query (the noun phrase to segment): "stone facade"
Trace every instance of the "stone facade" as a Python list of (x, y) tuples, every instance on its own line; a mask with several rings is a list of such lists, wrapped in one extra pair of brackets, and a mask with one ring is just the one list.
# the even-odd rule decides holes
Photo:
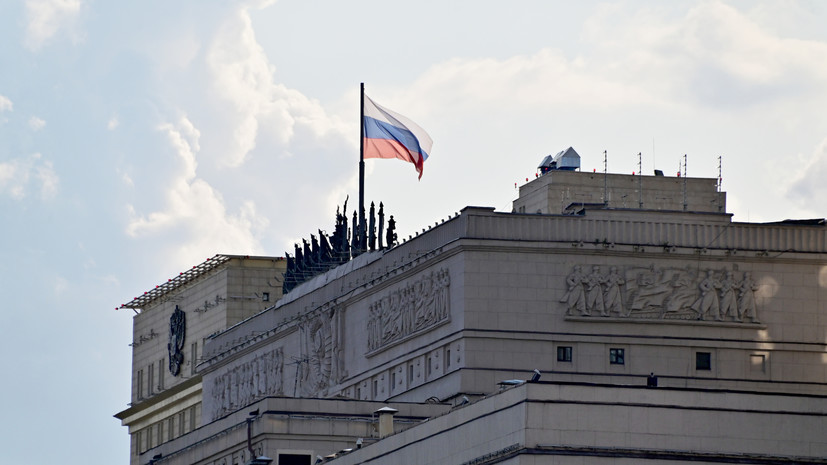
[[(754, 463), (817, 463), (825, 454), (824, 432), (827, 395), (827, 227), (816, 222), (738, 223), (709, 204), (725, 204), (713, 180), (689, 180), (689, 205), (708, 205), (704, 210), (612, 207), (612, 203), (581, 207), (572, 214), (519, 213), (520, 205), (551, 197), (554, 172), (515, 202), (515, 214), (474, 206), (389, 251), (370, 253), (297, 287), (275, 305), (208, 339), (197, 371), (203, 380), (201, 429), (145, 452), (142, 463), (160, 453), (157, 464), (231, 465), (248, 450), (236, 431), (246, 412), (256, 410), (255, 452), (274, 458), (293, 450), (315, 462), (317, 455), (337, 463), (578, 463), (604, 456), (626, 461), (642, 457), (657, 464), (690, 460), (727, 464), (755, 451)], [(366, 421), (367, 408), (440, 405), (447, 410), (425, 422), (408, 419), (397, 423), (402, 431), (381, 440), (374, 426), (358, 432), (350, 426)], [(660, 186), (675, 197), (685, 186), (674, 178), (625, 176), (617, 181)], [(593, 173), (565, 173), (567, 191), (594, 195)], [(315, 418), (301, 434), (283, 429), (285, 410), (298, 418)], [(538, 383), (521, 384), (536, 368), (543, 374)], [(367, 447), (346, 453), (361, 436)], [(326, 412), (309, 401), (324, 398)], [(282, 410), (270, 412), (267, 402), (278, 402)], [(656, 375), (657, 389), (645, 388)]]
[(202, 423), (202, 390), (201, 377), (196, 368), (202, 358), (205, 342), (211, 336), (270, 306), (281, 296), (280, 277), (284, 273), (285, 261), (279, 258), (218, 255), (125, 304), (121, 308), (134, 310), (133, 329), (132, 395), (129, 408), (115, 415), (129, 430), (131, 437), (131, 464), (141, 464), (141, 454), (152, 448), (192, 431)]

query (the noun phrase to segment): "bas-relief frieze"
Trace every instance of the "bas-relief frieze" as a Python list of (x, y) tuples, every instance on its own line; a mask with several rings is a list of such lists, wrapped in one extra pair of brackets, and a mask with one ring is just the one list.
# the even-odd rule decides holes
[(297, 361), (297, 383), (300, 387), (299, 395), (306, 397), (325, 396), (331, 384), (338, 382), (344, 374), (341, 365), (342, 336), (341, 331), (341, 312), (334, 307), (322, 309), (319, 313), (305, 317), (299, 322), (300, 346), (300, 357)]
[(260, 398), (272, 395), (279, 396), (284, 394), (283, 383), (283, 369), (284, 361), (283, 348), (279, 347), (256, 356), (253, 360), (236, 366), (224, 373), (215, 377), (212, 384), (210, 393), (213, 407), (212, 418), (216, 419), (230, 412), (247, 405)]
[(449, 320), (450, 314), (449, 293), (450, 277), (447, 268), (436, 271), (432, 271), (419, 279), (378, 299), (369, 305), (369, 318), (367, 324), (368, 339), (367, 344), (367, 353), (374, 352), (414, 334)]
[(566, 304), (566, 316), (605, 317), (651, 319), (704, 320), (749, 323), (759, 323), (755, 293), (759, 289), (750, 272), (741, 272), (729, 270), (700, 269), (690, 266), (683, 268), (672, 267), (660, 268), (653, 266), (620, 268), (616, 266), (604, 267), (596, 265), (587, 271), (580, 265), (575, 265), (566, 279), (566, 291), (559, 301)]

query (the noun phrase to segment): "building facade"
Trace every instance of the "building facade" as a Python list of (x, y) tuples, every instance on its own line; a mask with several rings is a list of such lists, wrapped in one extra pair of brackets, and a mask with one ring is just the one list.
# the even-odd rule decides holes
[[(761, 224), (732, 222), (716, 180), (549, 171), (521, 188), (511, 214), (473, 206), (389, 250), (368, 253), (298, 286), (271, 307), (207, 339), (197, 371), (202, 383), (200, 422), (194, 431), (140, 453), (138, 463), (240, 465), (261, 456), (277, 464), (314, 463), (320, 459), (334, 464), (631, 463), (827, 463), (827, 395), (827, 229), (822, 219)], [(391, 435), (380, 419), (391, 415), (383, 406), (397, 411)], [(541, 378), (529, 380), (536, 369)]]
[(131, 439), (131, 464), (140, 464), (143, 452), (195, 430), (202, 422), (202, 392), (201, 377), (196, 368), (203, 355), (204, 343), (209, 336), (221, 332), (270, 306), (281, 297), (281, 277), (286, 266), (282, 258), (217, 255), (126, 303), (120, 309), (134, 309), (132, 352), (132, 392), (129, 407), (115, 415), (128, 428)]

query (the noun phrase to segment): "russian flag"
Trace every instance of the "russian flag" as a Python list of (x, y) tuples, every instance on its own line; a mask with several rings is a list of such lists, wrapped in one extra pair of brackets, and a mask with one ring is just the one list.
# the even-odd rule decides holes
[(364, 98), (363, 105), (363, 158), (378, 158), (391, 159), (395, 158), (412, 163), (415, 167), (421, 180), (424, 162), (428, 158), (433, 142), (429, 135), (420, 127), (408, 118), (380, 106), (363, 94)]

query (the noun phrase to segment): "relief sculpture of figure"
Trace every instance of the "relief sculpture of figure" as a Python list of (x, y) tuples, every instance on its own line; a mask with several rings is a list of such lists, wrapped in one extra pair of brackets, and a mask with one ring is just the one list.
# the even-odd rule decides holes
[(609, 274), (605, 277), (605, 290), (603, 298), (604, 299), (603, 303), (606, 311), (605, 316), (609, 316), (613, 313), (616, 313), (621, 316), (627, 316), (624, 312), (623, 304), (621, 296), (621, 286), (625, 283), (625, 279), (619, 275), (618, 270), (616, 266), (611, 266)]
[(715, 279), (714, 270), (708, 270), (706, 278), (699, 283), (699, 287), (701, 294), (691, 308), (696, 311), (698, 320), (702, 320), (705, 314), (710, 313), (716, 321), (722, 321), (720, 313), (720, 307), (718, 297), (716, 290), (721, 287), (720, 283)]
[(587, 316), (589, 315), (586, 305), (586, 298), (584, 288), (585, 277), (582, 272), (582, 266), (576, 265), (573, 269), (572, 273), (567, 277), (566, 281), (568, 290), (560, 300), (560, 302), (566, 302), (568, 307), (566, 313), (567, 317), (571, 315), (575, 309), (582, 315)]
[(586, 297), (586, 306), (589, 313), (593, 312), (599, 312), (603, 316), (609, 316), (605, 309), (603, 298), (603, 290), (602, 285), (605, 281), (605, 279), (600, 273), (600, 267), (595, 265), (592, 269), (591, 273), (585, 277)]
[(736, 291), (737, 285), (734, 279), (732, 271), (727, 271), (724, 279), (720, 283), (720, 313), (723, 319), (724, 317), (731, 316), (734, 321), (741, 321), (741, 317), (737, 306)]
[(746, 319), (753, 323), (758, 323), (756, 311), (756, 306), (754, 293), (758, 290), (758, 286), (752, 278), (750, 272), (744, 272), (743, 280), (738, 287), (739, 291), (738, 306), (740, 310), (740, 320), (743, 321)]
[(697, 277), (697, 272), (694, 272), (691, 265), (687, 265), (686, 269), (679, 269), (675, 271), (670, 280), (670, 285), (673, 289), (671, 293), (664, 302), (660, 317), (663, 319), (666, 313), (673, 313), (691, 309), (692, 304), (697, 300), (698, 290), (695, 284)]

